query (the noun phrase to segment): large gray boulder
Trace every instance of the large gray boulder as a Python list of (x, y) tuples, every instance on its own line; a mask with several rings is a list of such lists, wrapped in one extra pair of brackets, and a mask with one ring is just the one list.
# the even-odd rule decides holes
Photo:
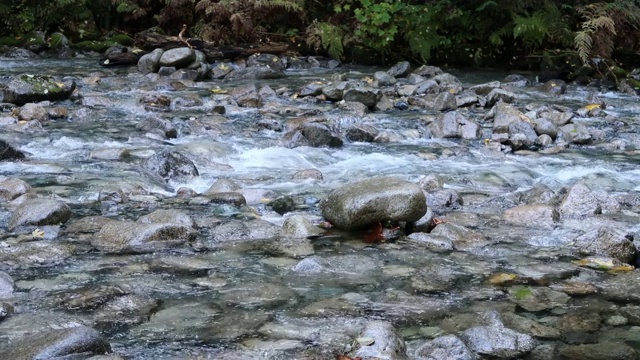
[(55, 225), (65, 222), (70, 219), (72, 213), (70, 207), (62, 201), (43, 198), (33, 198), (25, 201), (16, 208), (9, 221), (9, 230), (13, 230), (19, 226), (32, 225), (36, 226), (49, 225)]
[(448, 335), (444, 336), (441, 336), (430, 341), (422, 345), (416, 350), (414, 358), (417, 360), (439, 360), (443, 359), (454, 360), (474, 360), (475, 356), (457, 336), (453, 335)]
[(144, 55), (138, 60), (137, 67), (138, 71), (144, 74), (151, 73), (155, 73), (159, 71), (160, 65), (160, 60), (165, 50), (159, 48), (149, 53)]
[(360, 334), (361, 346), (356, 352), (354, 357), (358, 358), (367, 359), (402, 360), (407, 359), (405, 343), (397, 333), (391, 323), (384, 321), (372, 321), (366, 324), (364, 331)]
[(160, 57), (159, 62), (160, 67), (169, 67), (182, 68), (187, 66), (193, 62), (196, 58), (196, 55), (193, 49), (186, 47), (176, 48), (164, 51)]
[(191, 160), (181, 153), (170, 149), (164, 149), (159, 152), (146, 159), (143, 164), (143, 168), (151, 173), (160, 177), (167, 181), (177, 178), (188, 178), (198, 176), (199, 173), (196, 167)]
[(344, 229), (358, 229), (373, 223), (389, 220), (394, 221), (403, 221), (412, 222), (418, 220), (427, 212), (426, 197), (418, 185), (395, 177), (388, 177), (384, 176), (369, 179), (348, 184), (332, 191), (320, 204), (323, 216), (335, 226)]
[(460, 337), (473, 352), (483, 357), (491, 358), (508, 359), (519, 358), (534, 349), (537, 343), (530, 335), (519, 333), (511, 329), (506, 328), (500, 320), (499, 315), (496, 311), (489, 311), (483, 316), (488, 325), (470, 328), (461, 333)]
[(146, 253), (164, 250), (179, 246), (196, 238), (197, 232), (190, 226), (174, 223), (145, 223), (123, 222), (106, 223), (99, 232), (91, 239), (91, 244), (95, 247), (104, 252), (111, 253)]
[(35, 360), (54, 359), (83, 359), (88, 358), (92, 355), (103, 354), (111, 352), (111, 345), (95, 330), (85, 326), (78, 326), (78, 327), (63, 329), (53, 329), (33, 336), (29, 336), (10, 344), (6, 349), (0, 352), (0, 359), (31, 359)]
[(44, 75), (39, 75), (23, 74), (12, 77), (2, 91), (5, 102), (13, 103), (20, 106), (30, 102), (36, 102), (48, 100), (51, 101), (68, 99), (76, 88), (76, 84), (74, 80), (62, 80), (52, 76)]

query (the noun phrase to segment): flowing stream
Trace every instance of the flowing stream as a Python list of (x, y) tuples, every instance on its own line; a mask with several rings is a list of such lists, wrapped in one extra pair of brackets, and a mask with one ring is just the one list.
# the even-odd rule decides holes
[[(317, 204), (329, 191), (345, 183), (381, 175), (396, 175), (414, 182), (431, 173), (443, 179), (443, 188), (458, 191), (465, 204), (446, 215), (449, 222), (457, 222), (488, 238), (486, 246), (464, 251), (436, 252), (402, 239), (382, 244), (365, 244), (358, 233), (322, 237), (313, 242), (314, 255), (338, 267), (337, 275), (303, 276), (290, 270), (300, 261), (254, 244), (201, 252), (188, 248), (143, 255), (102, 255), (81, 239), (65, 237), (53, 240), (71, 245), (73, 255), (52, 266), (33, 266), (17, 263), (3, 266), (16, 282), (15, 314), (0, 324), (0, 343), (9, 342), (43, 324), (83, 323), (101, 330), (117, 354), (133, 359), (166, 359), (243, 358), (315, 358), (308, 354), (325, 354), (349, 345), (349, 327), (367, 319), (391, 320), (411, 349), (436, 335), (460, 330), (451, 318), (493, 309), (516, 312), (508, 287), (495, 286), (486, 281), (494, 273), (540, 274), (544, 286), (572, 279), (596, 285), (616, 275), (572, 265), (577, 256), (566, 248), (574, 235), (603, 223), (637, 234), (639, 204), (610, 215), (601, 215), (588, 224), (568, 220), (554, 227), (519, 227), (502, 222), (502, 212), (515, 204), (512, 197), (543, 183), (555, 192), (582, 180), (588, 187), (612, 194), (637, 194), (640, 186), (639, 98), (612, 92), (596, 94), (607, 103), (606, 113), (625, 125), (619, 128), (597, 117), (578, 120), (617, 140), (610, 145), (574, 146), (557, 153), (522, 151), (506, 154), (489, 148), (483, 140), (428, 139), (427, 122), (438, 114), (426, 111), (374, 112), (360, 118), (336, 109), (332, 104), (283, 96), (267, 101), (259, 110), (228, 106), (225, 115), (214, 114), (214, 87), (230, 89), (243, 83), (204, 81), (178, 88), (168, 80), (150, 80), (132, 68), (100, 68), (94, 59), (0, 61), (0, 81), (21, 73), (48, 74), (76, 79), (82, 97), (100, 99), (99, 106), (88, 106), (68, 100), (55, 105), (69, 108), (69, 119), (48, 121), (42, 129), (29, 132), (4, 131), (0, 137), (28, 154), (26, 161), (0, 163), (0, 175), (26, 180), (40, 195), (60, 197), (72, 207), (74, 219), (96, 215), (133, 220), (154, 210), (164, 208), (185, 210), (199, 223), (258, 217), (281, 226), (285, 218), (265, 204), (278, 196), (291, 196), (300, 212), (321, 221)], [(343, 129), (354, 123), (372, 124), (390, 138), (388, 143), (346, 143), (340, 148), (284, 147), (283, 133), (255, 126), (261, 119), (275, 120), (285, 126), (299, 117), (321, 113)], [(640, 331), (628, 323), (612, 326), (606, 320), (616, 314), (616, 304), (595, 294), (572, 299), (546, 312), (518, 314), (553, 327), (567, 314), (602, 318), (591, 334), (593, 342), (619, 338), (640, 348)], [(202, 105), (175, 109), (160, 115), (172, 122), (179, 133), (176, 139), (166, 139), (135, 127), (148, 113), (138, 101), (147, 94), (165, 94), (174, 99), (202, 99)], [(173, 148), (189, 156), (201, 175), (188, 181), (163, 183), (141, 171), (140, 162), (161, 148)], [(234, 180), (242, 187), (250, 207), (198, 204), (176, 198), (176, 190), (182, 186), (202, 194), (219, 178)], [(300, 86), (339, 71), (356, 80), (370, 75), (379, 68), (343, 66), (333, 70), (322, 69), (289, 71), (285, 79), (257, 82), (293, 95)], [(578, 110), (596, 90), (570, 85), (566, 96), (550, 97), (533, 86), (515, 88), (519, 104), (557, 104)], [(467, 86), (505, 78), (506, 73), (451, 71)], [(103, 293), (105, 298), (122, 300), (121, 305), (96, 300), (96, 305), (76, 308), (70, 302)], [(117, 188), (128, 194), (128, 202), (100, 202), (100, 194)], [(105, 149), (126, 149), (130, 157), (106, 161), (94, 155)], [(323, 180), (292, 181), (293, 174), (306, 169), (320, 170)], [(434, 274), (435, 291), (416, 292), (417, 282), (426, 281), (424, 274)], [(5, 227), (11, 211), (2, 209), (2, 242), (17, 239)], [(480, 120), (485, 111), (469, 111), (485, 128), (486, 137), (490, 137), (490, 125)], [(551, 343), (571, 342), (560, 335), (541, 340)], [(134, 302), (134, 311), (122, 316), (126, 301)], [(305, 334), (317, 328), (315, 337)], [(197, 237), (208, 237), (205, 229)]]

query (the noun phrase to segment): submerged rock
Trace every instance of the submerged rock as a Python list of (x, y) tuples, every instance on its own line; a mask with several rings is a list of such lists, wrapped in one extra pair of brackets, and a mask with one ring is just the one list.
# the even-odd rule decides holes
[(493, 358), (508, 359), (518, 358), (534, 349), (536, 345), (536, 341), (529, 335), (517, 332), (513, 330), (506, 328), (500, 320), (499, 315), (496, 311), (491, 311), (484, 314), (484, 319), (488, 322), (488, 326), (481, 326), (468, 329), (464, 331), (460, 334), (460, 338), (464, 341), (471, 350), (481, 356)]
[(336, 227), (349, 230), (361, 228), (373, 223), (385, 221), (417, 221), (427, 212), (426, 198), (419, 186), (410, 182), (394, 177), (377, 177), (371, 179), (350, 183), (332, 191), (320, 204), (323, 216)]
[(55, 225), (65, 222), (71, 218), (72, 213), (70, 207), (62, 201), (43, 198), (37, 198), (33, 199), (29, 199), (20, 204), (14, 212), (9, 222), (9, 229), (12, 230), (19, 226), (32, 225), (38, 226), (45, 225)]
[(105, 224), (99, 232), (94, 237), (91, 241), (92, 245), (102, 251), (109, 253), (144, 253), (164, 250), (179, 246), (196, 238), (197, 233), (192, 227), (173, 223), (151, 223), (115, 222)]
[(445, 359), (450, 360), (474, 360), (475, 358), (474, 354), (470, 351), (461, 339), (454, 335), (447, 335), (445, 336), (438, 337), (424, 344), (417, 349), (414, 356), (415, 360), (441, 360)]
[(363, 359), (375, 359), (398, 360), (403, 360), (407, 359), (405, 343), (397, 333), (391, 323), (384, 321), (371, 321), (365, 325), (365, 328), (356, 341), (360, 340), (360, 347), (355, 353), (354, 357), (359, 357)]
[(78, 359), (82, 358), (85, 359), (92, 355), (103, 354), (111, 352), (111, 345), (95, 330), (85, 326), (73, 327), (75, 328), (50, 330), (36, 335), (30, 336), (9, 345), (7, 349), (0, 351), (0, 358), (5, 359)]

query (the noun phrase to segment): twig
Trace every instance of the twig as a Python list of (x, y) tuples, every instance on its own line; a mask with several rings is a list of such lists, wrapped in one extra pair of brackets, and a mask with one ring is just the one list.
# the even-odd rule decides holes
[(188, 43), (189, 39), (184, 39), (183, 36), (187, 29), (187, 25), (185, 24), (183, 24), (182, 28), (178, 36), (178, 39), (182, 42), (186, 44), (190, 49), (193, 49), (193, 47), (189, 42)]

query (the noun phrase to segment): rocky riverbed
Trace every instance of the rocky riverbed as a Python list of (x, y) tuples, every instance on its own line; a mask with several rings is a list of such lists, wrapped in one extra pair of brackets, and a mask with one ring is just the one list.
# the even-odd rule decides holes
[(210, 64), (187, 47), (173, 53), (153, 52), (132, 68), (100, 68), (95, 59), (49, 60), (1, 60), (0, 170), (0, 359), (624, 359), (637, 359), (640, 346), (640, 275), (635, 272), (640, 212), (640, 145), (638, 96), (553, 81), (538, 85), (530, 74), (473, 73), (400, 63), (388, 69), (353, 67), (322, 59), (254, 55), (245, 61)]

